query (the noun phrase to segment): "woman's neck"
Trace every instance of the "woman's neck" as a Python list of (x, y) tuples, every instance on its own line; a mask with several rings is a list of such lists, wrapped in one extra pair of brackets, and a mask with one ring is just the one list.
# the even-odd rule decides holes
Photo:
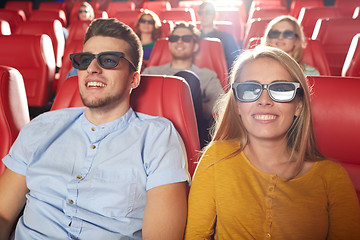
[(153, 42), (152, 35), (151, 33), (142, 33), (141, 36), (141, 42), (143, 45), (148, 44), (152, 42)]

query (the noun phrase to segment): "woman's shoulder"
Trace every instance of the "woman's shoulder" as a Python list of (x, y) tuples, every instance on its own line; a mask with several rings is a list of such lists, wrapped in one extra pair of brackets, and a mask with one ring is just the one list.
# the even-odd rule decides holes
[(210, 161), (217, 160), (225, 158), (229, 156), (240, 149), (240, 145), (239, 141), (216, 141), (211, 143), (206, 147), (206, 149), (204, 153), (203, 152), (202, 158), (210, 159), (208, 160)]
[(314, 67), (307, 64), (304, 64), (304, 74), (308, 76), (319, 76), (320, 74), (318, 70), (319, 69), (317, 69)]

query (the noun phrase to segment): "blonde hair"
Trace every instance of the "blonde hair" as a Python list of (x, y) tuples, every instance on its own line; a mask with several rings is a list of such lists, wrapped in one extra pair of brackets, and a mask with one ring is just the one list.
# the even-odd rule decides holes
[[(260, 45), (253, 49), (244, 51), (235, 62), (232, 69), (230, 77), (230, 85), (235, 82), (239, 77), (244, 68), (250, 63), (260, 58), (270, 58), (281, 64), (289, 73), (293, 81), (300, 83), (301, 89), (296, 96), (302, 104), (302, 108), (298, 117), (294, 117), (293, 122), (288, 131), (287, 136), (287, 146), (291, 151), (291, 155), (290, 159), (295, 159), (297, 167), (293, 175), (290, 179), (295, 177), (302, 169), (304, 161), (317, 161), (325, 158), (317, 149), (311, 116), (310, 101), (310, 90), (305, 76), (299, 65), (295, 60), (282, 50), (273, 47), (263, 46)], [(237, 154), (244, 150), (245, 146), (249, 143), (247, 131), (239, 115), (235, 96), (232, 90), (229, 90), (218, 103), (217, 108), (219, 115), (216, 119), (212, 134), (213, 136), (211, 143), (218, 141), (222, 141), (235, 140), (240, 142), (240, 149), (233, 154)]]
[(303, 49), (305, 48), (306, 40), (305, 42), (305, 37), (302, 29), (296, 18), (287, 15), (283, 15), (275, 18), (269, 22), (265, 31), (264, 35), (262, 39), (262, 44), (268, 46), (270, 46), (270, 40), (268, 36), (269, 32), (273, 29), (274, 25), (280, 22), (286, 21), (290, 23), (293, 27), (295, 29), (297, 40), (294, 47), (292, 56), (300, 65), (302, 69), (304, 69), (303, 56)]
[(146, 9), (141, 13), (140, 13), (137, 19), (135, 27), (135, 31), (136, 33), (139, 37), (141, 40), (141, 32), (139, 27), (140, 23), (140, 19), (145, 15), (147, 15), (151, 16), (153, 21), (155, 22), (153, 31), (152, 32), (152, 40), (155, 41), (161, 37), (161, 21), (157, 14), (150, 10)]
[[(85, 7), (89, 12), (90, 14), (88, 15), (90, 15), (88, 20), (92, 20), (90, 21), (94, 20), (95, 16), (94, 10), (91, 4), (87, 2), (82, 2), (79, 8), (80, 9), (81, 7)], [(79, 13), (78, 15), (78, 20), (79, 18)]]

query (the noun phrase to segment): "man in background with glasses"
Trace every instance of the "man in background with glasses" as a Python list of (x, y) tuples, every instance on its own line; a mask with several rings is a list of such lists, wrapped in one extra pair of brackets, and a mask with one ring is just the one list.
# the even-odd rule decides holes
[(54, 111), (39, 116), (23, 128), (9, 153), (3, 160), (8, 169), (0, 178), (0, 239), (8, 239), (13, 225), (24, 206), (24, 211), (17, 224), (15, 232), (15, 239), (176, 239), (182, 239), (186, 220), (186, 183), (189, 179), (184, 151), (181, 142), (173, 125), (164, 118), (151, 116), (133, 111), (129, 104), (131, 91), (139, 85), (141, 64), (143, 54), (141, 44), (137, 36), (128, 26), (113, 19), (97, 19), (90, 25), (84, 40), (83, 52), (71, 55), (73, 66), (79, 70), (78, 74), (80, 94), (85, 108), (73, 108)]
[[(182, 70), (190, 70), (198, 76), (200, 83), (203, 116), (206, 122), (203, 124), (208, 125), (212, 118), (214, 104), (219, 96), (224, 93), (224, 92), (216, 73), (210, 69), (197, 67), (193, 63), (194, 55), (199, 51), (199, 32), (193, 24), (186, 22), (177, 22), (169, 37), (169, 47), (172, 57), (172, 61), (167, 64), (159, 66), (152, 66), (144, 69), (143, 74), (155, 74), (173, 75)], [(191, 89), (193, 84), (189, 84)], [(197, 98), (193, 96), (193, 100)]]
[(229, 70), (240, 52), (239, 48), (235, 40), (231, 34), (217, 30), (214, 23), (216, 15), (215, 7), (213, 3), (208, 1), (202, 3), (199, 7), (198, 13), (201, 26), (201, 38), (207, 38), (205, 37), (213, 38), (217, 38), (221, 41), (224, 51), (227, 64)]

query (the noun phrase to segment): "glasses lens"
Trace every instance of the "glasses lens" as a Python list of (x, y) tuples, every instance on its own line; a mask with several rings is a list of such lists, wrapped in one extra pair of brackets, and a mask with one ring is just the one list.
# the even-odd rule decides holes
[(170, 35), (169, 37), (169, 41), (173, 43), (173, 42), (177, 42), (180, 38), (180, 36), (174, 35)]
[(279, 37), (281, 33), (280, 31), (275, 30), (271, 30), (270, 32), (269, 30), (268, 37), (271, 39), (275, 39)]
[(182, 41), (185, 42), (191, 42), (193, 38), (193, 36), (191, 35), (185, 35), (181, 37)]
[(290, 30), (287, 30), (283, 32), (283, 37), (287, 39), (291, 39), (295, 37), (296, 33), (295, 32)]
[(238, 99), (238, 100), (246, 102), (254, 101), (261, 95), (262, 89), (261, 85), (256, 83), (252, 83), (242, 82), (244, 83), (239, 83), (236, 87), (235, 92), (236, 90), (236, 95)]
[(108, 69), (115, 68), (118, 64), (121, 57), (124, 57), (121, 55), (117, 55), (113, 53), (100, 53), (98, 57), (98, 62), (100, 66), (106, 69)]
[(80, 54), (76, 54), (72, 55), (72, 63), (74, 68), (84, 70), (82, 69), (86, 69), (89, 66), (91, 62), (94, 58), (95, 57), (91, 54), (85, 53), (78, 53)]
[(288, 102), (292, 100), (295, 96), (297, 87), (296, 87), (294, 83), (286, 82), (282, 82), (280, 83), (274, 83), (270, 84), (268, 88), (269, 94), (272, 98), (274, 100), (280, 102)]
[(147, 21), (143, 19), (140, 19), (139, 22), (141, 23), (145, 23)]

